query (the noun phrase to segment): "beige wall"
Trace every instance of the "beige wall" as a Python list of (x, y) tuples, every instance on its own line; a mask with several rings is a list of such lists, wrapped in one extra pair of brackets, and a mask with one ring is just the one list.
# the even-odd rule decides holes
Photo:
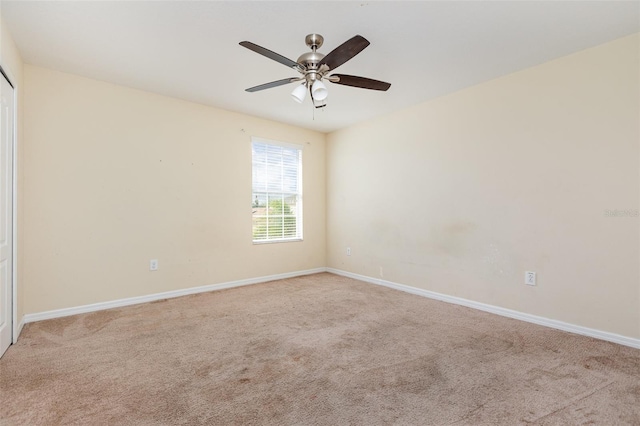
[[(24, 275), (25, 313), (32, 313), (167, 291), (321, 267), (325, 267), (325, 135), (252, 117), (32, 66), (25, 64), (25, 119), (24, 250)], [(304, 242), (253, 245), (251, 229), (251, 135), (303, 145)], [(159, 259), (159, 271), (149, 272), (149, 259)]]
[(18, 268), (17, 273), (18, 286), (17, 291), (17, 317), (19, 322), (22, 318), (24, 313), (24, 293), (22, 284), (23, 268), (23, 248), (19, 241), (24, 229), (21, 218), (23, 210), (23, 201), (22, 197), (23, 183), (23, 81), (23, 62), (20, 54), (7, 27), (2, 20), (2, 11), (0, 2), (0, 64), (12, 80), (17, 98), (17, 116), (16, 141), (17, 149), (15, 154), (17, 157), (17, 180), (18, 214), (15, 219), (18, 227), (18, 233), (17, 237), (18, 245), (17, 253), (13, 254), (17, 257), (17, 264)]
[[(639, 36), (634, 35), (519, 72), (371, 121), (329, 135), (327, 149), (327, 266), (579, 325), (636, 338), (640, 337), (639, 217), (605, 217), (605, 210), (639, 209)], [(528, 270), (537, 272), (538, 286), (524, 286), (524, 274)], [(345, 256), (348, 245), (353, 255)]]

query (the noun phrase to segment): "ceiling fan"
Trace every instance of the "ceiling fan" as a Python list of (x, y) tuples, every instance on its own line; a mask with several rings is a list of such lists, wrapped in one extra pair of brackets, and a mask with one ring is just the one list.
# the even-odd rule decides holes
[(247, 92), (255, 92), (295, 82), (302, 82), (291, 93), (293, 99), (301, 104), (304, 100), (308, 90), (315, 108), (324, 107), (328, 92), (323, 80), (337, 84), (373, 90), (385, 91), (389, 89), (392, 84), (368, 78), (342, 74), (328, 74), (358, 54), (370, 44), (363, 36), (356, 35), (325, 55), (316, 50), (322, 46), (324, 39), (320, 34), (310, 34), (305, 37), (305, 43), (312, 51), (303, 54), (295, 61), (248, 41), (241, 41), (240, 45), (299, 72), (302, 76), (287, 78), (267, 83), (246, 89)]

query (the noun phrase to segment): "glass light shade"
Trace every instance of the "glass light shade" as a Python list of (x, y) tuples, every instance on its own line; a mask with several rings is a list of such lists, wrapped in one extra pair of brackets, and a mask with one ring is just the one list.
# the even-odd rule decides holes
[(326, 99), (328, 95), (328, 91), (325, 85), (320, 80), (316, 80), (313, 84), (312, 89), (313, 97), (315, 100), (322, 101)]
[(296, 102), (301, 103), (304, 101), (307, 92), (306, 85), (303, 83), (295, 88), (292, 92), (291, 95), (292, 97)]

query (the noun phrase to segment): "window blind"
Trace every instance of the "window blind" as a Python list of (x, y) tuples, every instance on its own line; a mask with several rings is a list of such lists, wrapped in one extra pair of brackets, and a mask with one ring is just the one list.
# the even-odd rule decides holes
[(302, 240), (302, 149), (296, 145), (292, 145), (252, 138), (252, 220), (253, 242), (268, 242)]

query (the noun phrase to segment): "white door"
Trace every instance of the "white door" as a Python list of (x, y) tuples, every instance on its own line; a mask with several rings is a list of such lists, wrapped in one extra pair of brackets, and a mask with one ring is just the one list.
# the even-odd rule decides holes
[(13, 226), (12, 222), (13, 202), (13, 153), (14, 131), (14, 93), (13, 89), (4, 76), (0, 74), (0, 190), (0, 356), (2, 356), (11, 343), (12, 335), (12, 248)]

